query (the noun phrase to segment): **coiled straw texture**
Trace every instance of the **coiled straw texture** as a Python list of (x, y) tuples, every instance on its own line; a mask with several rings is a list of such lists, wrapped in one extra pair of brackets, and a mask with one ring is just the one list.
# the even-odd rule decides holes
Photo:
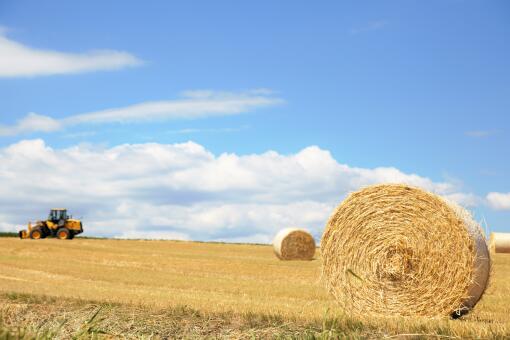
[(490, 268), (490, 258), (486, 242), (481, 229), (466, 210), (438, 196), (410, 186), (398, 184), (385, 184), (368, 187), (352, 194), (336, 208), (327, 225), (321, 244), (323, 260), (322, 276), (328, 289), (342, 306), (348, 311), (360, 314), (442, 316), (463, 314), (473, 307), (481, 297), (488, 283)]
[(273, 241), (273, 247), (275, 255), (282, 260), (312, 260), (315, 254), (316, 246), (313, 236), (307, 231), (303, 229), (291, 228), (287, 228), (280, 231), (275, 237)]

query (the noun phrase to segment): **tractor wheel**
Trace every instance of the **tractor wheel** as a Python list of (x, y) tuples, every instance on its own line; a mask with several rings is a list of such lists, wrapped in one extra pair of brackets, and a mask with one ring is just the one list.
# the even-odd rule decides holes
[(64, 240), (66, 239), (70, 239), (71, 234), (69, 230), (66, 228), (59, 228), (57, 231), (56, 235), (58, 239)]
[(32, 239), (40, 239), (44, 238), (44, 234), (42, 230), (39, 228), (35, 228), (30, 231), (29, 237)]
[(42, 228), (43, 234), (45, 238), (52, 235), (52, 233), (49, 228), (45, 226), (46, 227)]

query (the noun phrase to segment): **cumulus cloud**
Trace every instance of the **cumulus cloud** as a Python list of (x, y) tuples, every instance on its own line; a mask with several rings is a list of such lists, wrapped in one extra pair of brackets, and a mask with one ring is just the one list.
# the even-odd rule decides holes
[(490, 192), (487, 196), (486, 198), (489, 204), (493, 209), (498, 210), (510, 210), (510, 193), (509, 193)]
[(162, 101), (146, 102), (128, 106), (74, 115), (58, 120), (47, 116), (31, 113), (12, 126), (0, 125), (0, 136), (7, 136), (35, 132), (49, 132), (72, 126), (85, 124), (130, 123), (184, 119), (197, 119), (209, 117), (233, 115), (244, 113), (259, 108), (281, 104), (283, 100), (274, 96), (266, 90), (253, 90), (242, 92), (192, 91), (184, 92), (179, 99)]
[(5, 30), (0, 30), (0, 77), (30, 77), (79, 73), (102, 70), (114, 70), (126, 67), (139, 65), (141, 62), (138, 58), (126, 52), (111, 50), (103, 50), (91, 51), (83, 53), (70, 53), (41, 49), (32, 48), (10, 39), (5, 35)]
[(227, 153), (215, 155), (202, 146), (192, 142), (177, 144), (128, 144), (107, 148), (79, 145), (64, 149), (53, 149), (40, 140), (24, 140), (0, 150), (0, 203), (2, 207), (0, 226), (3, 230), (15, 230), (18, 225), (26, 223), (28, 218), (43, 217), (52, 206), (66, 206), (78, 217), (83, 217), (87, 235), (129, 238), (168, 238), (202, 240), (269, 242), (275, 233), (283, 227), (297, 226), (308, 228), (318, 239), (331, 211), (347, 193), (364, 185), (387, 181), (408, 183), (441, 194), (463, 197), (454, 184), (433, 181), (415, 174), (408, 174), (394, 168), (356, 168), (337, 162), (328, 151), (315, 146), (308, 147), (294, 154), (285, 155), (272, 151), (259, 154), (241, 155)]

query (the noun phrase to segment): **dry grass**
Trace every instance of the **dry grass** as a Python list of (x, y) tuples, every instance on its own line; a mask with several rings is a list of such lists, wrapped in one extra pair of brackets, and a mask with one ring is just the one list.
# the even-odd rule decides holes
[(273, 246), (275, 254), (280, 260), (312, 260), (315, 254), (316, 246), (313, 236), (306, 230), (294, 228), (287, 228), (280, 231), (275, 237), (273, 241)]
[(371, 313), (382, 315), (393, 314), (408, 316), (445, 316), (471, 308), (479, 299), (487, 285), (490, 269), (490, 261), (487, 246), (479, 228), (465, 209), (448, 203), (438, 196), (410, 186), (398, 184), (373, 185), (354, 193), (341, 203), (330, 218), (322, 239), (323, 274), (329, 290), (346, 309), (364, 315)]
[(490, 238), (490, 248), (492, 253), (510, 253), (510, 233), (491, 233)]
[(318, 280), (321, 259), (309, 262), (279, 261), (274, 255), (270, 246), (238, 245), (160, 241), (132, 241), (76, 239), (72, 241), (46, 239), (37, 241), (2, 238), (0, 244), (0, 339), (6, 336), (1, 327), (17, 334), (19, 326), (27, 334), (43, 338), (98, 337), (161, 338), (175, 337), (266, 338), (282, 337), (287, 338), (387, 337), (412, 333), (414, 338), (434, 336), (454, 337), (489, 338), (510, 336), (510, 255), (496, 254), (492, 285), (473, 312), (460, 320), (392, 317), (368, 318), (345, 315), (333, 302)]

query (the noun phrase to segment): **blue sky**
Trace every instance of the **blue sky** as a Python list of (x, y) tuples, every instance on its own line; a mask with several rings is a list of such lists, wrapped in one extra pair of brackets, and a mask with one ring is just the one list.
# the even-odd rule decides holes
[[(395, 168), (403, 176), (413, 174), (431, 181), (429, 188), (443, 194), (463, 194), (461, 201), (476, 212), (477, 219), (484, 215), (492, 230), (510, 231), (510, 164), (508, 158), (510, 147), (510, 4), (505, 1), (377, 1), (325, 2), (259, 1), (255, 2), (205, 1), (129, 3), (122, 1), (89, 1), (79, 4), (62, 1), (29, 2), (0, 0), (0, 22), (4, 59), (0, 56), (0, 147), (5, 149), (24, 141), (41, 140), (56, 153), (75, 148), (92, 148), (99, 159), (118, 145), (177, 145), (191, 141), (218, 159), (223, 154), (231, 154), (252, 165), (248, 155), (261, 158), (270, 149), (289, 162), (310, 146), (329, 161), (325, 151), (336, 163), (358, 169)], [(332, 191), (323, 182), (325, 199), (307, 197), (306, 192), (294, 200), (276, 189), (269, 200), (279, 203), (284, 210), (296, 203), (324, 204), (324, 210), (357, 186), (352, 183)], [(260, 222), (247, 222), (248, 211), (225, 229), (214, 231), (205, 239), (226, 238), (229, 233), (241, 240), (262, 240), (274, 230), (256, 227)], [(240, 190), (238, 184), (206, 192), (215, 199), (190, 200), (185, 208), (204, 211), (203, 203), (227, 210), (231, 194)], [(183, 192), (167, 189), (159, 193), (148, 190), (145, 198), (130, 191), (125, 201), (117, 198), (113, 210), (125, 204), (150, 202), (172, 215), (172, 204), (153, 200), (158, 195), (176, 195)], [(201, 238), (200, 234), (186, 233), (179, 221), (153, 222), (151, 229)], [(262, 205), (267, 201), (240, 185), (253, 196), (249, 201), (237, 203)], [(83, 214), (92, 221), (101, 211), (91, 205)], [(19, 221), (6, 210), (3, 229)], [(104, 119), (105, 110), (130, 108), (109, 119)], [(369, 184), (388, 177), (369, 177), (352, 181)], [(23, 126), (18, 124), (31, 113), (38, 115)], [(447, 182), (451, 187), (442, 193), (435, 185)], [(188, 191), (191, 198), (205, 193), (195, 188)], [(282, 218), (281, 223), (299, 223), (298, 219)], [(215, 111), (203, 107), (211, 104), (220, 106)], [(145, 104), (154, 102), (163, 107), (156, 109)], [(321, 222), (321, 216), (308, 222), (315, 225)], [(178, 105), (196, 105), (181, 111)], [(248, 170), (243, 165), (236, 169), (245, 174)], [(141, 105), (136, 113), (131, 110), (134, 104)], [(284, 179), (275, 175), (275, 184)], [(120, 218), (110, 214), (106, 219)]]

